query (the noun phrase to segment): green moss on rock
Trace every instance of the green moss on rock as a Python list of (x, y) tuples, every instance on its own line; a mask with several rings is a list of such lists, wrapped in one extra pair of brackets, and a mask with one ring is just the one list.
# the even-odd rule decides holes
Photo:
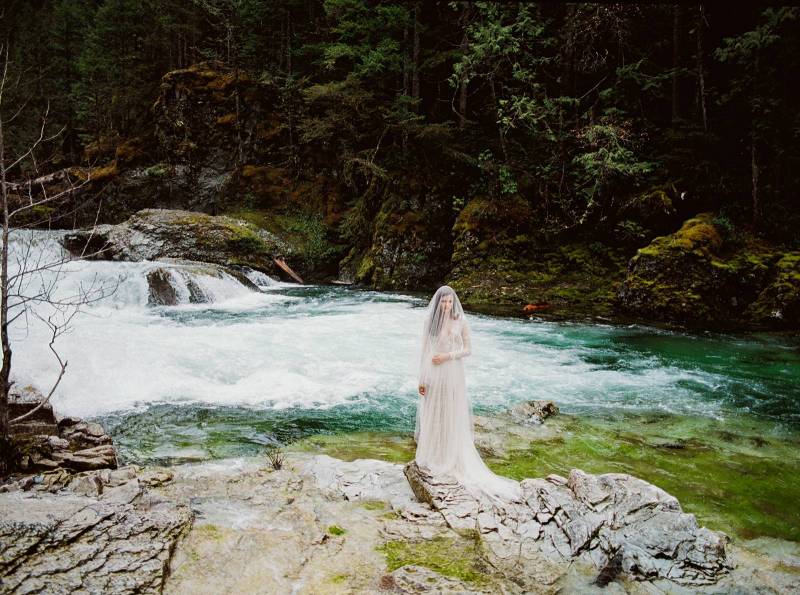
[(400, 567), (412, 564), (428, 568), (443, 575), (478, 585), (484, 585), (491, 582), (482, 559), (479, 539), (458, 539), (440, 536), (421, 542), (413, 542), (398, 540), (388, 542), (376, 548), (386, 556), (388, 571), (393, 571)]
[(714, 213), (702, 213), (686, 221), (675, 234), (657, 237), (646, 247), (639, 250), (629, 263), (627, 274), (618, 294), (620, 308), (630, 314), (649, 319), (721, 325), (768, 324), (777, 321), (796, 327), (800, 321), (797, 285), (792, 279), (797, 266), (791, 252), (786, 253), (751, 234), (744, 234), (735, 242), (716, 224)]

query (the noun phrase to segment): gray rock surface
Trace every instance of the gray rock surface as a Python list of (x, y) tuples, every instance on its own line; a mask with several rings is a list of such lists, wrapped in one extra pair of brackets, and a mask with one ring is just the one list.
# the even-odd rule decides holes
[(17, 444), (20, 453), (17, 465), (19, 471), (30, 472), (55, 469), (61, 467), (80, 471), (93, 469), (112, 468), (117, 467), (117, 454), (111, 438), (99, 424), (85, 421), (72, 417), (57, 418), (48, 402), (40, 408), (33, 411), (45, 398), (34, 386), (27, 386), (22, 389), (18, 389), (10, 395), (10, 401), (13, 405), (14, 416), (19, 416), (32, 411), (31, 416), (12, 426), (11, 436)]
[(0, 592), (9, 593), (160, 593), (176, 541), (191, 526), (190, 510), (148, 492), (131, 472), (92, 472), (72, 477), (68, 471), (59, 468), (48, 480), (23, 481), (0, 496)]
[(486, 541), (492, 562), (510, 573), (520, 572), (519, 558), (535, 559), (540, 566), (568, 563), (575, 559), (591, 564), (600, 571), (617, 555), (621, 563), (621, 571), (636, 579), (668, 579), (677, 583), (690, 585), (714, 583), (732, 568), (726, 558), (725, 544), (728, 540), (725, 534), (698, 526), (694, 516), (683, 512), (677, 500), (661, 489), (633, 476), (615, 473), (592, 475), (573, 468), (568, 479), (554, 474), (544, 479), (526, 479), (521, 482), (525, 501), (495, 504), (487, 500), (478, 501), (457, 483), (445, 477), (433, 477), (412, 462), (403, 469), (415, 494), (442, 514), (449, 526), (458, 530), (477, 530)]
[(513, 407), (510, 412), (513, 417), (523, 422), (535, 425), (540, 424), (547, 418), (558, 413), (560, 408), (552, 401), (546, 400), (532, 400), (523, 402)]
[[(0, 568), (4, 577), (0, 592), (95, 593), (162, 592), (171, 594), (262, 593), (326, 594), (331, 593), (602, 593), (606, 594), (787, 593), (800, 589), (796, 550), (779, 541), (760, 542), (748, 550), (729, 543), (725, 551), (733, 570), (719, 573), (717, 582), (680, 582), (690, 569), (707, 577), (717, 549), (703, 549), (693, 517), (681, 513), (673, 497), (631, 476), (574, 474), (524, 481), (527, 512), (537, 511), (534, 519), (510, 505), (501, 510), (465, 497), (456, 485), (426, 480), (433, 505), (417, 500), (400, 464), (362, 459), (349, 462), (325, 456), (290, 451), (283, 469), (273, 471), (265, 458), (235, 459), (142, 470), (131, 467), (77, 473), (61, 468), (6, 485), (0, 496)], [(604, 565), (599, 556), (609, 544), (618, 548), (614, 563)], [(643, 580), (638, 574), (655, 556), (655, 573)], [(677, 569), (677, 576), (660, 577), (661, 563)], [(601, 574), (607, 578), (604, 587), (595, 582)]]
[(169, 209), (143, 209), (134, 214), (124, 222), (116, 225), (102, 224), (91, 229), (74, 231), (63, 236), (63, 244), (73, 255), (102, 260), (136, 261), (174, 258), (205, 262), (229, 267), (246, 266), (280, 277), (285, 274), (273, 261), (274, 257), (285, 256), (289, 261), (294, 251), (291, 246), (273, 234), (248, 222), (224, 216), (214, 216), (199, 212)]

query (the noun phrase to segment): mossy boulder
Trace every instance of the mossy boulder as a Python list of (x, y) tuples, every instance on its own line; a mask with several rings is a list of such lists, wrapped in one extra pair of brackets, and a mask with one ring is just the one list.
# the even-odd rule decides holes
[(722, 227), (716, 223), (714, 213), (704, 212), (686, 221), (676, 233), (655, 238), (651, 244), (639, 250), (629, 263), (626, 277), (619, 290), (619, 308), (627, 313), (648, 319), (728, 327), (754, 324), (788, 323), (793, 327), (798, 326), (799, 282), (796, 253), (785, 253), (751, 234), (743, 233), (735, 240), (727, 238)]
[(71, 253), (94, 259), (139, 261), (169, 258), (180, 258), (235, 267), (245, 266), (278, 276), (283, 276), (283, 272), (272, 260), (282, 255), (291, 267), (295, 251), (291, 245), (267, 231), (245, 221), (224, 216), (212, 216), (204, 213), (179, 210), (155, 209), (143, 209), (119, 225), (100, 225), (93, 229), (78, 231), (64, 235), (64, 245)]
[(343, 244), (338, 240), (334, 228), (328, 224), (320, 213), (300, 209), (296, 210), (283, 209), (274, 211), (269, 210), (240, 208), (229, 211), (227, 215), (247, 221), (283, 240), (293, 247), (292, 267), (304, 271), (303, 280), (329, 282), (337, 279), (339, 271), (338, 266), (340, 260), (347, 254), (348, 246)]
[(372, 224), (373, 228), (370, 244), (367, 248), (353, 247), (340, 264), (340, 275), (343, 279), (379, 289), (431, 289), (444, 278), (449, 268), (449, 255), (451, 248), (451, 236), (448, 230), (452, 224), (452, 215), (443, 202), (431, 196), (402, 197), (391, 193), (384, 201)]
[(755, 301), (749, 305), (745, 314), (751, 319), (758, 322), (767, 322), (775, 324), (787, 324), (794, 328), (800, 327), (800, 252), (787, 252), (782, 255), (773, 268), (774, 274), (770, 281), (759, 294)]
[(671, 188), (657, 187), (631, 195), (619, 210), (618, 217), (624, 221), (636, 222), (645, 229), (663, 233), (674, 227), (677, 210), (672, 196), (674, 192)]
[(446, 281), (456, 289), (463, 304), (475, 309), (503, 313), (522, 313), (527, 305), (534, 305), (537, 312), (554, 317), (571, 317), (577, 313), (602, 316), (612, 313), (619, 283), (623, 280), (629, 251), (623, 247), (615, 247), (601, 242), (576, 239), (560, 243), (531, 232), (535, 227), (532, 208), (520, 197), (512, 196), (499, 200), (477, 197), (471, 200), (460, 213), (453, 227), (454, 239), (451, 271)]
[(187, 164), (197, 168), (219, 171), (233, 171), (238, 163), (257, 163), (275, 154), (283, 144), (284, 125), (277, 114), (278, 88), (268, 81), (255, 80), (243, 70), (233, 68), (220, 61), (212, 60), (195, 64), (189, 67), (168, 72), (162, 78), (158, 97), (152, 108), (156, 124), (155, 131), (161, 149), (168, 157), (170, 162)]

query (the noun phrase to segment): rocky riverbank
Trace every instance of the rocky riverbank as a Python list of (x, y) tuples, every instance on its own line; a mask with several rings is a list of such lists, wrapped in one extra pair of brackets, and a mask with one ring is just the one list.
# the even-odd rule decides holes
[[(800, 323), (800, 259), (797, 252), (782, 252), (753, 237), (727, 238), (710, 213), (703, 213), (685, 223), (675, 234), (660, 236), (632, 256), (622, 248), (608, 249), (597, 242), (589, 246), (578, 243), (542, 253), (534, 261), (502, 251), (484, 254), (471, 227), (463, 227), (464, 246), (456, 251), (453, 270), (443, 278), (458, 290), (465, 306), (482, 312), (558, 319), (585, 318), (628, 322), (643, 321), (675, 327), (729, 329), (796, 329)], [(247, 220), (180, 210), (144, 209), (120, 224), (70, 232), (63, 236), (63, 244), (75, 257), (130, 261), (153, 260), (165, 263), (163, 267), (148, 274), (152, 304), (173, 305), (179, 302), (180, 286), (187, 285), (190, 302), (201, 302), (206, 300), (190, 276), (230, 277), (250, 289), (258, 290), (243, 272), (251, 270), (289, 281), (302, 281), (307, 274), (315, 281), (315, 269), (307, 267), (308, 255), (301, 249)], [(340, 267), (338, 282), (381, 287), (387, 284), (350, 271), (351, 260), (345, 260)]]
[[(686, 514), (673, 496), (645, 481), (624, 473), (590, 474), (574, 468), (567, 477), (556, 474), (521, 481), (525, 501), (501, 504), (476, 500), (447, 478), (430, 476), (416, 465), (366, 459), (346, 461), (329, 456), (291, 450), (281, 464), (273, 464), (265, 457), (226, 460), (171, 466), (80, 470), (69, 465), (19, 476), (0, 486), (1, 591), (95, 592), (212, 593), (221, 590), (266, 593), (360, 593), (393, 592), (526, 593), (591, 592), (610, 587), (616, 592), (647, 593), (719, 592), (737, 588), (779, 593), (800, 589), (800, 557), (797, 552), (769, 557), (736, 545), (726, 534), (699, 526), (693, 514)], [(532, 402), (520, 406), (481, 435), (480, 448), (502, 452), (516, 444), (557, 432), (546, 419), (558, 411), (550, 402)], [(480, 418), (480, 428), (491, 424), (492, 418)]]
[[(575, 470), (568, 478), (554, 476), (523, 481), (527, 502), (522, 508), (495, 509), (468, 499), (456, 488), (403, 465), (367, 459), (346, 462), (323, 455), (291, 453), (281, 469), (273, 469), (266, 459), (240, 459), (158, 468), (122, 468), (114, 472), (84, 471), (68, 482), (47, 471), (31, 484), (20, 482), (5, 486), (0, 496), (0, 535), (6, 554), (2, 557), (4, 593), (43, 588), (56, 594), (82, 588), (88, 592), (214, 593), (223, 590), (253, 593), (417, 593), (421, 592), (510, 593), (600, 592), (603, 587), (622, 593), (707, 593), (746, 589), (767, 593), (788, 593), (800, 587), (800, 559), (790, 556), (775, 560), (726, 542), (724, 535), (698, 527), (673, 498), (647, 483), (622, 474), (592, 475)], [(414, 492), (426, 494), (431, 501), (421, 503)], [(534, 516), (524, 520), (517, 514), (524, 509)]]

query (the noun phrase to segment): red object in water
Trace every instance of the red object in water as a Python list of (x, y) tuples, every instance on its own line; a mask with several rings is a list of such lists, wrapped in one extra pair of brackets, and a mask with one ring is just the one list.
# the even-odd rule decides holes
[(528, 313), (533, 312), (550, 308), (550, 304), (546, 303), (538, 303), (536, 304), (526, 304), (523, 308), (523, 312)]

